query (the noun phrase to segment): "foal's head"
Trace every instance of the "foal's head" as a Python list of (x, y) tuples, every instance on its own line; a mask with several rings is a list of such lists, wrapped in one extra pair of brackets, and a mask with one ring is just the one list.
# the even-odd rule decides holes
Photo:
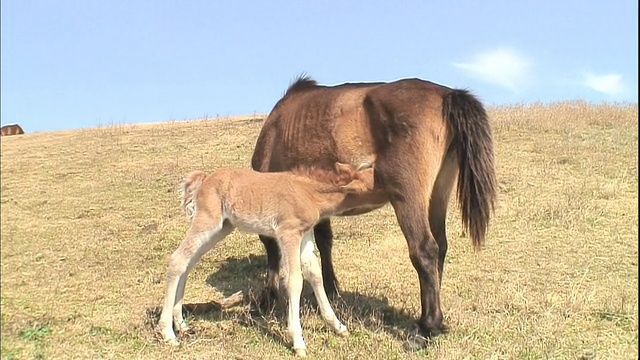
[(360, 193), (369, 192), (374, 189), (374, 170), (371, 165), (361, 166), (357, 168), (347, 164), (336, 162), (333, 171), (315, 167), (299, 167), (291, 171), (295, 174), (316, 180), (329, 186), (324, 191), (350, 193)]
[(341, 189), (346, 193), (362, 193), (372, 191), (374, 188), (374, 170), (372, 167), (362, 168), (354, 168), (352, 165), (336, 162), (335, 169)]

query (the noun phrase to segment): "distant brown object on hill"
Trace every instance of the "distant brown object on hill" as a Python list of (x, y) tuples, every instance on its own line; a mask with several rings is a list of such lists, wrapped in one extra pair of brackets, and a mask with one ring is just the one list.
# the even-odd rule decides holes
[(11, 124), (13, 125), (8, 125), (2, 126), (0, 130), (1, 132), (1, 136), (15, 135), (24, 134), (24, 130), (17, 124)]

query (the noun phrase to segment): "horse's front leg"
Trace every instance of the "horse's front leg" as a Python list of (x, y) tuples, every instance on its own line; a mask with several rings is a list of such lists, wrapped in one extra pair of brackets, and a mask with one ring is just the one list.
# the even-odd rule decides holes
[(279, 294), (279, 276), (281, 252), (276, 240), (270, 237), (260, 235), (259, 237), (265, 247), (267, 255), (267, 275), (265, 287), (260, 298), (260, 306), (264, 309), (272, 308), (277, 301)]
[(332, 257), (333, 235), (330, 220), (326, 219), (318, 223), (314, 228), (314, 236), (316, 245), (317, 245), (321, 260), (321, 265), (323, 285), (326, 293), (329, 297), (339, 296), (339, 284), (335, 274)]

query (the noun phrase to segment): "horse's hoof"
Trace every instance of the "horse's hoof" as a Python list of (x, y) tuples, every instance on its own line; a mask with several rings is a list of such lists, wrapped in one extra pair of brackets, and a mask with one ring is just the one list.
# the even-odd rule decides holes
[(418, 334), (414, 334), (409, 336), (403, 345), (404, 349), (408, 352), (412, 352), (420, 350), (424, 348), (428, 345), (429, 341), (429, 339), (425, 337)]
[(403, 345), (406, 351), (417, 351), (422, 349), (426, 347), (430, 342), (434, 338), (438, 336), (449, 332), (449, 327), (443, 324), (439, 328), (431, 329), (425, 333), (416, 322), (408, 331), (407, 339)]
[(300, 357), (306, 357), (306, 349), (294, 349), (295, 356)]
[(278, 302), (279, 298), (279, 294), (277, 290), (269, 287), (265, 287), (262, 292), (259, 296), (257, 300), (258, 305), (261, 311), (268, 313), (273, 312)]
[(429, 344), (430, 338), (429, 336), (425, 336), (422, 334), (420, 326), (415, 324), (409, 329), (405, 343), (403, 345), (405, 351), (411, 352), (420, 350), (424, 348)]

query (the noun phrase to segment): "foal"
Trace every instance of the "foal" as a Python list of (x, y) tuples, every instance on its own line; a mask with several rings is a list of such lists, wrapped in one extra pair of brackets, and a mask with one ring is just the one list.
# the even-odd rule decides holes
[(357, 195), (372, 191), (374, 186), (373, 168), (357, 170), (348, 165), (336, 163), (335, 172), (312, 168), (298, 169), (288, 172), (261, 173), (248, 169), (221, 169), (209, 175), (201, 171), (194, 171), (187, 175), (181, 186), (181, 204), (192, 223), (183, 242), (171, 256), (167, 272), (167, 284), (163, 308), (158, 326), (165, 341), (174, 345), (178, 344), (173, 328), (173, 323), (179, 331), (187, 330), (187, 325), (182, 314), (182, 305), (187, 275), (201, 257), (236, 228), (246, 232), (255, 233), (275, 238), (281, 251), (281, 263), (289, 296), (288, 315), (288, 332), (293, 341), (295, 355), (306, 356), (306, 347), (302, 334), (299, 304), (304, 278), (313, 288), (323, 319), (339, 335), (348, 336), (348, 329), (336, 316), (330, 305), (324, 289), (320, 266), (313, 252), (314, 246), (313, 227), (321, 220), (356, 207)]

